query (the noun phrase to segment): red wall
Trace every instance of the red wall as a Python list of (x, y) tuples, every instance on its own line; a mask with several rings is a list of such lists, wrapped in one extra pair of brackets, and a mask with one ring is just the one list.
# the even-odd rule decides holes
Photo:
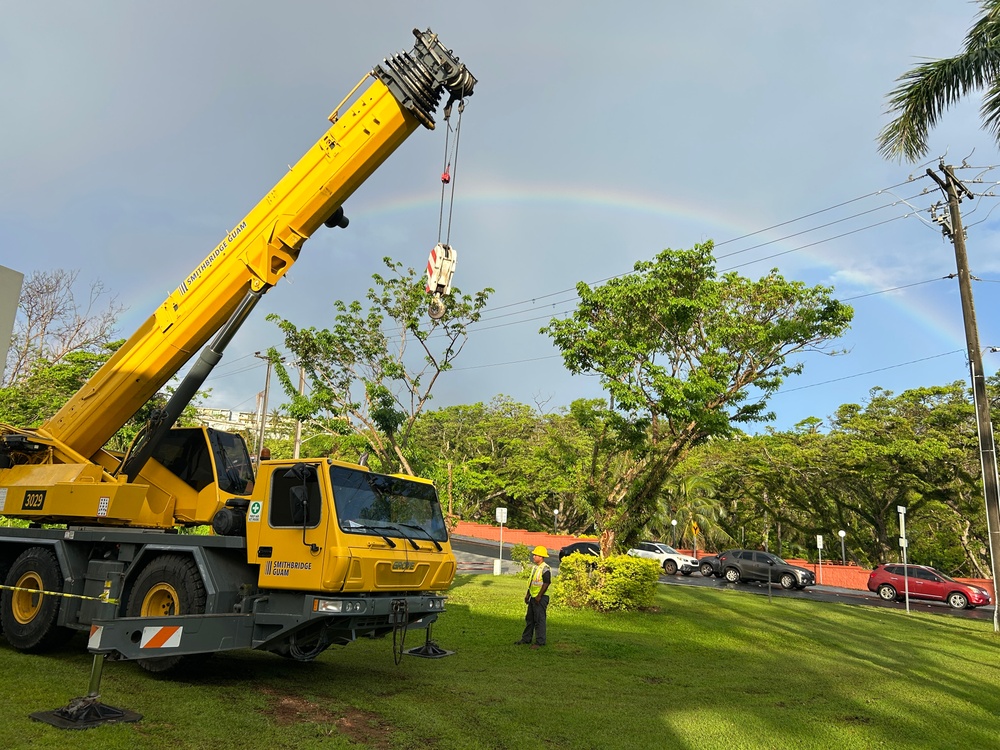
[[(789, 559), (788, 562), (812, 570), (816, 574), (818, 583), (822, 585), (859, 590), (867, 590), (867, 582), (871, 571), (852, 564), (844, 566), (837, 563), (824, 562), (822, 566), (803, 560)], [(579, 541), (598, 541), (594, 538), (588, 538), (529, 531), (503, 527), (503, 544), (524, 544), (531, 548), (538, 545), (542, 545), (554, 553), (566, 545)], [(499, 546), (501, 528), (495, 525), (459, 521), (451, 532), (455, 535), (495, 541)], [(989, 579), (963, 579), (958, 580), (983, 587), (993, 595), (993, 582)], [(700, 550), (694, 556), (703, 557), (706, 553)], [(686, 554), (691, 554), (691, 550), (678, 550)]]

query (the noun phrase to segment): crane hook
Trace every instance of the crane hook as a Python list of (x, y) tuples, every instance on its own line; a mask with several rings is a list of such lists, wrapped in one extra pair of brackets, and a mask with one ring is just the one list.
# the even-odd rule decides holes
[(442, 299), (440, 294), (434, 294), (430, 302), (428, 308), (428, 314), (431, 319), (436, 321), (442, 319), (446, 311), (446, 307)]
[(451, 291), (451, 282), (457, 262), (457, 255), (455, 251), (450, 245), (438, 243), (431, 251), (427, 262), (425, 291), (432, 296), (428, 309), (428, 313), (432, 320), (439, 320), (445, 315), (445, 304), (443, 298)]

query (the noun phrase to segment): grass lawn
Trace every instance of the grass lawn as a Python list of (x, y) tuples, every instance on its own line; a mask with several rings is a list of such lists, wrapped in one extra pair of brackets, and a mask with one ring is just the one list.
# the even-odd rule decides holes
[[(326, 652), (314, 663), (300, 664), (253, 651), (219, 655), (172, 679), (157, 678), (128, 663), (107, 663), (102, 684), (103, 702), (144, 714), (142, 722), (66, 732), (28, 719), (28, 713), (56, 708), (87, 692), (91, 661), (81, 637), (64, 650), (44, 656), (23, 656), (0, 644), (3, 700), (0, 705), (0, 748), (211, 748), (503, 748), (752, 749), (992, 748), (1000, 745), (1000, 643), (989, 622), (881, 609), (756, 596), (730, 590), (661, 586), (654, 613), (600, 614), (549, 607), (549, 645), (537, 652), (513, 645), (523, 626), (523, 580), (483, 575), (458, 577), (446, 613), (432, 631), (435, 642), (457, 654), (433, 661), (406, 656), (398, 667), (393, 663), (391, 639), (367, 640)], [(409, 633), (406, 648), (422, 644), (423, 630)]]

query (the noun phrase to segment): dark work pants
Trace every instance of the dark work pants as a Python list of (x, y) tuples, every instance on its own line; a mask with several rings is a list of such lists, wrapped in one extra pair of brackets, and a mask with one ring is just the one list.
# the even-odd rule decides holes
[(533, 598), (528, 601), (526, 616), (526, 626), (522, 634), (521, 640), (525, 643), (530, 643), (534, 632), (535, 643), (540, 646), (544, 646), (546, 642), (546, 617), (549, 595), (542, 595), (540, 603)]

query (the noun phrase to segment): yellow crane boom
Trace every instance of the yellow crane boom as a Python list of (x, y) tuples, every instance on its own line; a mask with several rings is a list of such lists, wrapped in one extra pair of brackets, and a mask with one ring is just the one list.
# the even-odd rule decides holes
[[(259, 202), (194, 269), (89, 382), (37, 431), (89, 459), (228, 321), (249, 292), (264, 292), (278, 282), (296, 261), (306, 239), (335, 215), (345, 201), (420, 124), (433, 128), (432, 116), (440, 88), (446, 88), (453, 96), (470, 96), (475, 80), (433, 34), (416, 32), (417, 44), (411, 55), (391, 58), (369, 74), (376, 78), (343, 114), (331, 114), (332, 125), (276, 185)], [(423, 57), (437, 63), (437, 78), (420, 87), (415, 74), (433, 70)]]
[[(177, 524), (207, 523), (237, 489), (220, 475), (233, 470), (219, 466), (233, 456), (233, 449), (212, 448), (217, 481), (207, 494), (190, 446), (170, 449), (187, 457), (169, 460), (160, 450), (172, 425), (221, 358), (223, 350), (259, 300), (295, 263), (306, 240), (323, 225), (347, 227), (342, 204), (419, 126), (434, 128), (434, 115), (444, 93), (449, 96), (448, 106), (471, 95), (477, 80), (433, 32), (414, 30), (415, 44), (411, 51), (390, 56), (368, 73), (330, 116), (331, 126), (259, 202), (182, 281), (130, 338), (53, 417), (34, 430), (0, 424), (0, 513), (54, 522), (91, 518), (102, 524), (121, 523), (162, 528)], [(157, 412), (123, 459), (103, 449), (108, 440), (186, 364), (202, 350), (165, 407)], [(347, 106), (348, 100), (370, 79), (374, 80)], [(202, 452), (209, 450), (211, 438), (206, 436)], [(164, 460), (178, 470), (163, 471)]]

